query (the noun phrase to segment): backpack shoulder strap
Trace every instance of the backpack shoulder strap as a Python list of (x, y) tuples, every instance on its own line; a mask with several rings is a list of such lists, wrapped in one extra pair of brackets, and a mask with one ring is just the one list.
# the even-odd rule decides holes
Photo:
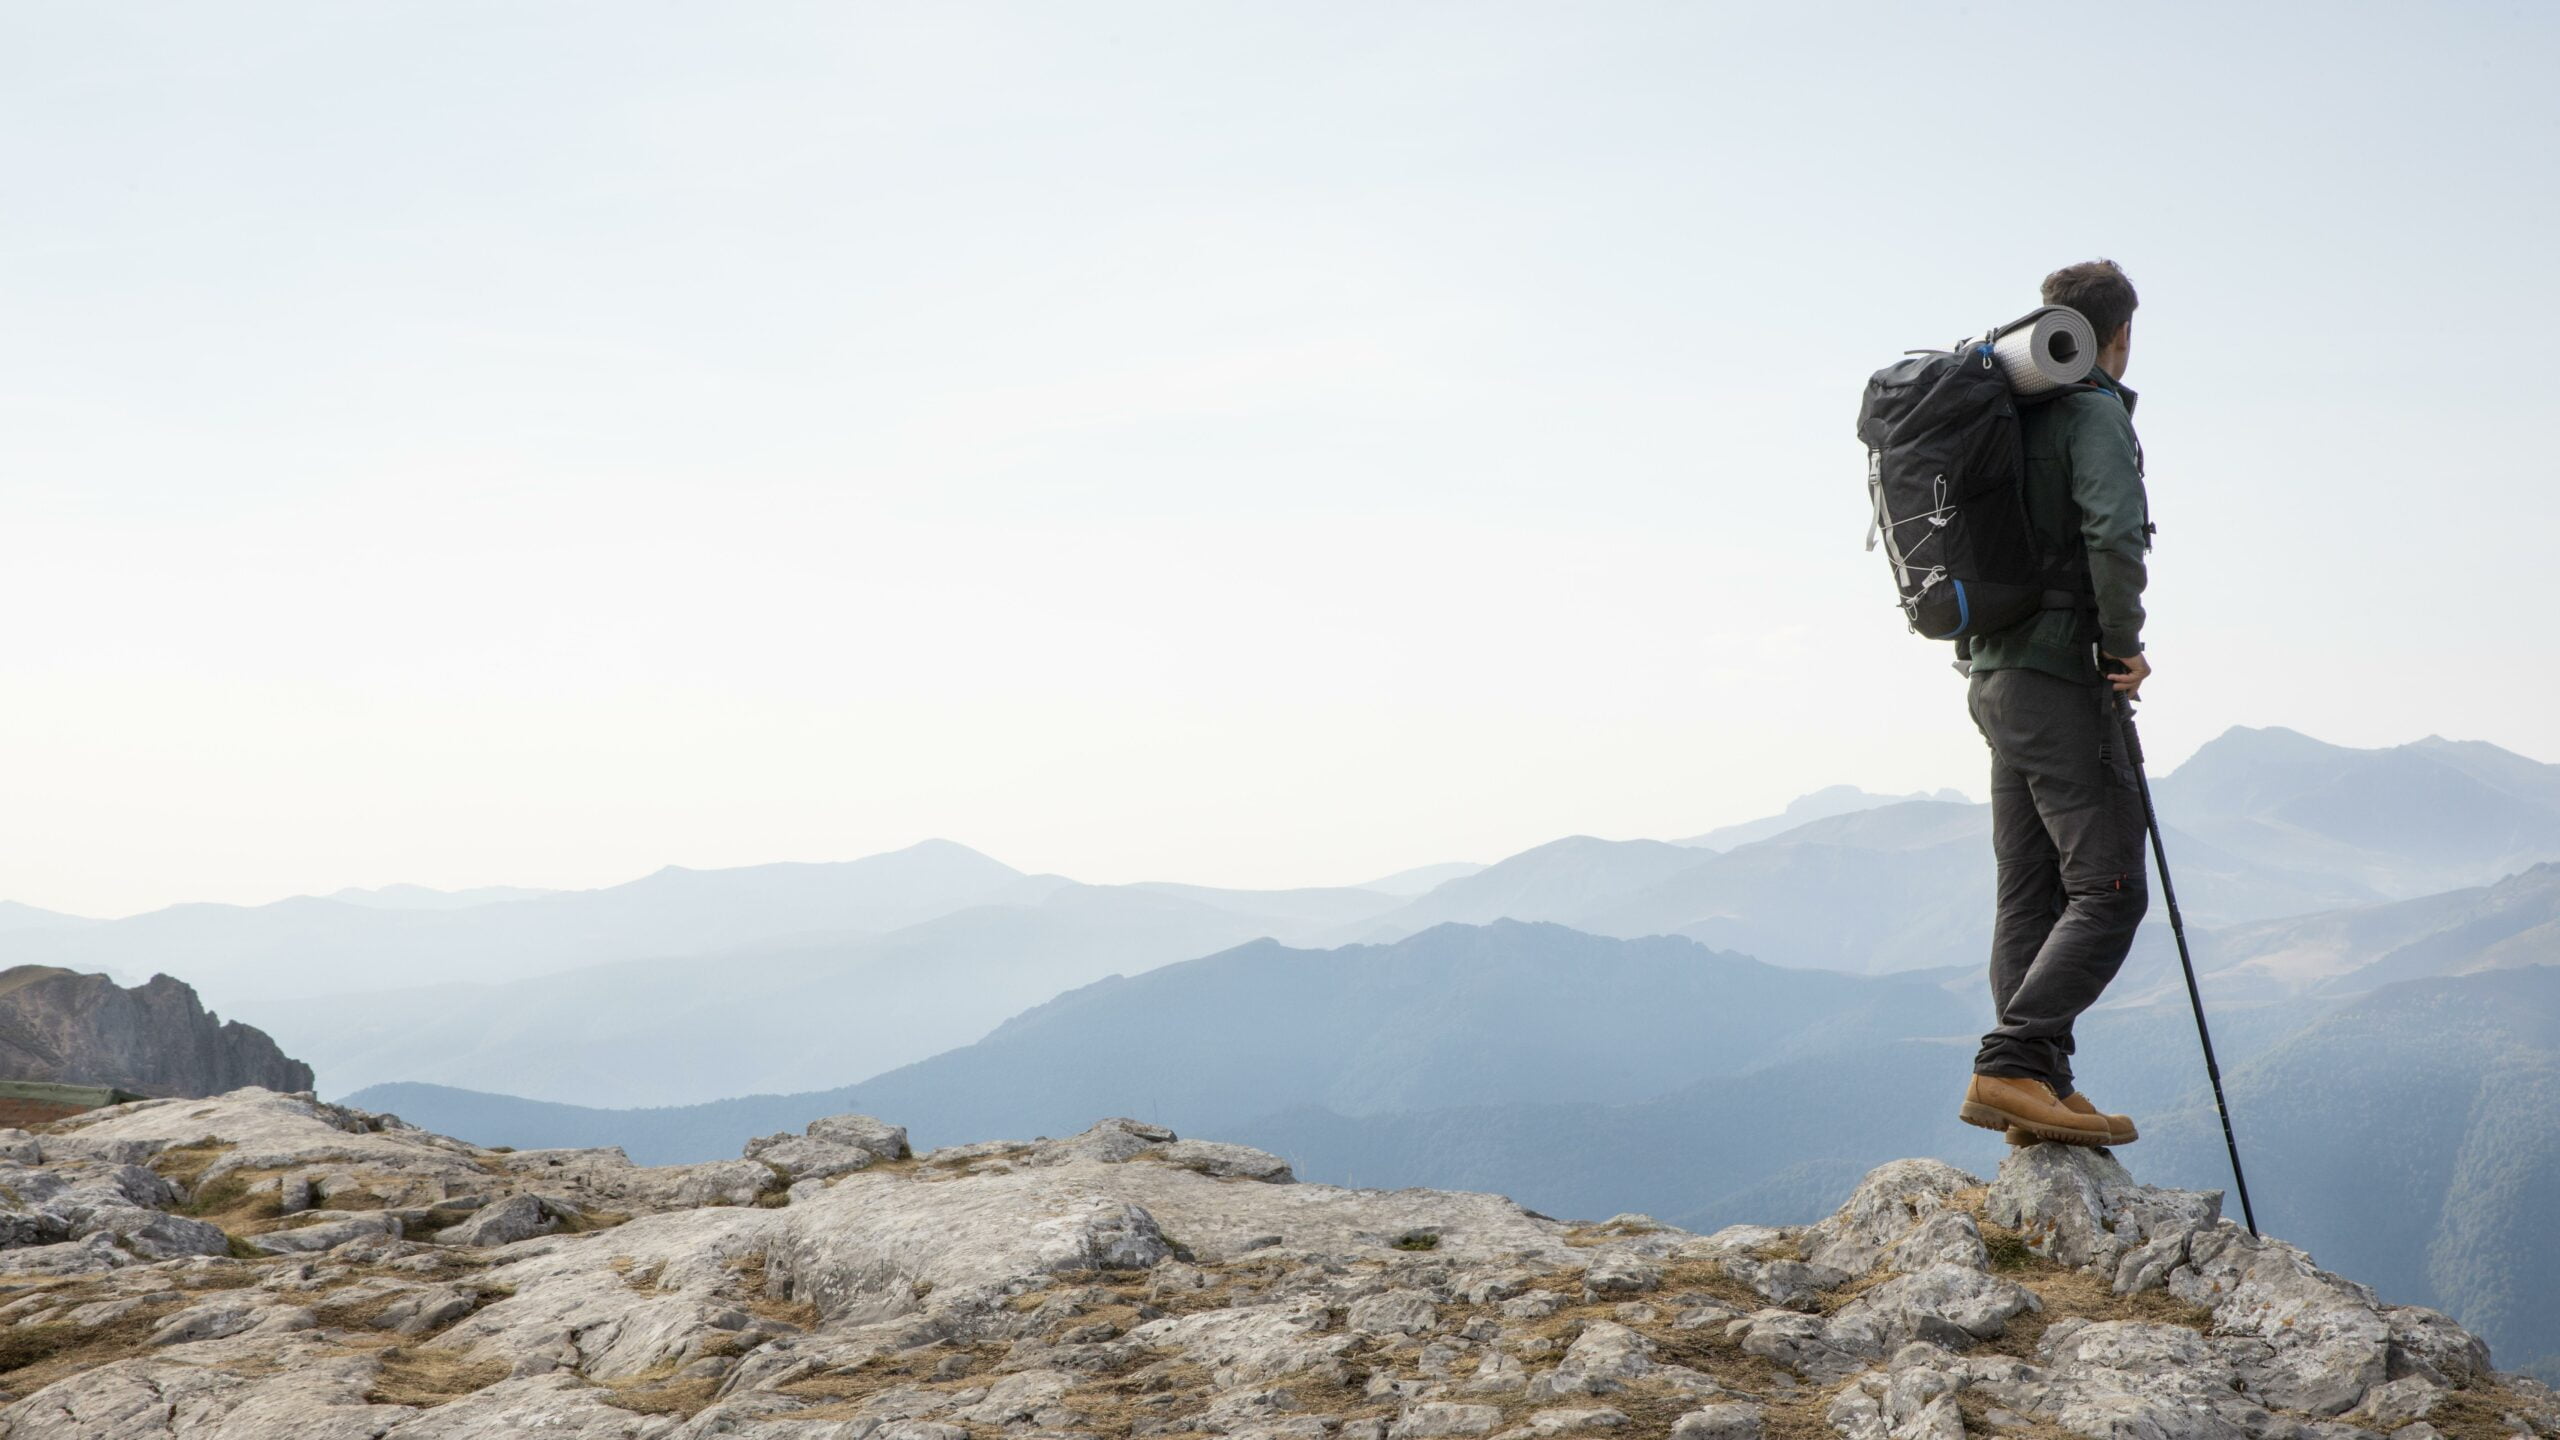
[(2074, 382), (2056, 386), (2049, 390), (2030, 395), (2022, 394), (2015, 397), (2020, 406), (2041, 405), (2075, 394), (2086, 393), (2109, 394), (2103, 387), (2084, 382)]

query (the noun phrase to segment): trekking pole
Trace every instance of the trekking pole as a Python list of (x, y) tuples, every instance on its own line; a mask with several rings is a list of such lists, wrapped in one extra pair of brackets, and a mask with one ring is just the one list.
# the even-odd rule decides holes
[(2115, 698), (2127, 754), (2134, 768), (2154, 859), (2202, 1045), (2205, 1062), (2247, 1228), (2254, 1239), (2259, 1237), (2202, 1001), (2166, 859), (2161, 830), (2152, 799), (2130, 697), (2119, 690)]

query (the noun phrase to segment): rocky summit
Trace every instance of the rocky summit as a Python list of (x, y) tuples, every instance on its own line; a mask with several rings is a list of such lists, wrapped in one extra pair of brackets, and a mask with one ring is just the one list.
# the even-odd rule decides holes
[(214, 1099), (134, 1102), (0, 1137), (0, 1436), (12, 1440), (458, 1440), (535, 1435), (583, 1440), (974, 1440), (1195, 1434), (1294, 1440), (1673, 1436), (1683, 1440), (1961, 1440), (1966, 1434), (2152, 1440), (2479, 1440), (2560, 1435), (2560, 1403), (2538, 1383), (2493, 1372), (2486, 1347), (2441, 1313), (2396, 1305), (2221, 1217), (2219, 1195), (2144, 1187), (2107, 1154), (2040, 1145), (2013, 1153), (1989, 1183), (1932, 1160), (1885, 1165), (1822, 1223), (1691, 1234), (1631, 1214), (1592, 1224), (1551, 1220), (1492, 1195), (1299, 1184), (1277, 1156), (1114, 1119), (1071, 1137), (911, 1152), (899, 1126), (847, 1115), (753, 1142), (739, 1161), (640, 1168), (617, 1151), (485, 1149), (304, 1095), (246, 1088)]
[(167, 975), (156, 975), (143, 985), (125, 988), (106, 975), (39, 965), (19, 965), (0, 971), (0, 1079), (115, 1088), (149, 1096), (204, 1096), (251, 1084), (297, 1091), (313, 1084), (311, 1067), (286, 1056), (263, 1031), (211, 1015), (190, 986)]

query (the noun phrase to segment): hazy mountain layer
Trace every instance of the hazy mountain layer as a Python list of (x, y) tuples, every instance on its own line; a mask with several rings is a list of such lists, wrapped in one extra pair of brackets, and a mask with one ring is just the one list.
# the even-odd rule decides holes
[(875, 1077), (855, 1087), (866, 1106), (899, 1112), (926, 1143), (997, 1129), (1054, 1132), (1097, 1108), (1210, 1128), (1298, 1103), (1359, 1115), (1462, 1103), (1638, 1100), (1712, 1076), (1733, 1076), (1795, 1055), (1826, 1054), (1892, 1038), (1963, 1033), (1973, 1026), (1968, 1006), (1938, 986), (1773, 967), (1673, 937), (1615, 941), (1551, 925), (1504, 921), (1481, 927), (1443, 925), (1391, 945), (1304, 952), (1267, 942), (1082, 988), (1013, 1018), (980, 1043)]
[(80, 927), (102, 923), (91, 919), (52, 911), (8, 900), (0, 900), (0, 932), (7, 932)]
[[(1486, 928), (1442, 927), (1395, 945), (1312, 953), (1264, 943), (1079, 990), (1028, 1012), (981, 1042), (841, 1090), (653, 1112), (584, 1112), (426, 1087), (383, 1087), (355, 1099), (488, 1144), (577, 1145), (612, 1135), (651, 1162), (727, 1155), (746, 1137), (847, 1108), (908, 1115), (925, 1141), (972, 1133), (1063, 1134), (1080, 1114), (1124, 1113), (1181, 1127), (1203, 1124), (1285, 1156), (1302, 1176), (1341, 1183), (1495, 1189), (1552, 1214), (1645, 1211), (1702, 1231), (1745, 1218), (1785, 1222), (1819, 1215), (1880, 1159), (1919, 1150), (1971, 1166), (1996, 1163), (2000, 1141), (1953, 1118), (1982, 1004), (1977, 983), (1783, 971), (1665, 938), (1631, 943), (1508, 921)], [(2518, 1360), (2553, 1355), (2560, 1280), (2517, 1258), (2545, 1244), (2560, 1187), (2560, 970), (2540, 966), (2400, 986), (2350, 1002), (2213, 1000), (2213, 1020), (2265, 1222), (2372, 1278), (2392, 1300), (2440, 1304), (2484, 1327)], [(2136, 1113), (2149, 1133), (2136, 1153), (2166, 1178), (2217, 1187), (2229, 1178), (2183, 993), (2169, 1005), (2104, 1009), (2083, 1022), (2080, 1079), (2102, 1103)], [(2128, 966), (2129, 989), (2175, 990), (2174, 962), (2154, 952)]]
[(2560, 769), (2481, 742), (2454, 742), (2435, 737), (2387, 749), (2363, 750), (2330, 745), (2289, 730), (2237, 728), (2209, 743), (2155, 786), (2161, 813), (2200, 839), (2263, 865), (2301, 874), (2331, 874), (2385, 899), (2402, 899), (2489, 882), (2542, 861), (2560, 859)]
[(1772, 837), (1812, 821), (1908, 801), (1932, 801), (1956, 804), (1968, 803), (1963, 793), (1952, 789), (1896, 795), (1877, 794), (1853, 785), (1832, 785), (1792, 800), (1780, 814), (1724, 827), (1674, 842), (1682, 845), (1721, 851)]
[[(2299, 1240), (2329, 1263), (2354, 1267), (2389, 1298), (2446, 1308), (2483, 1332), (2507, 1362), (2560, 1372), (2560, 1190), (2560, 968), (2542, 965), (2389, 985), (2319, 1018), (2248, 1063), (2228, 1068), (2228, 1087), (2261, 1224)], [(2222, 1133), (2200, 1099), (2148, 1126), (2144, 1153), (2158, 1173), (2193, 1177), (2222, 1164)]]
[(337, 902), (387, 909), (457, 909), (510, 901), (536, 899), (560, 892), (551, 889), (511, 886), (489, 886), (450, 891), (412, 884), (395, 884), (372, 888), (348, 887), (322, 897)]
[(621, 1109), (567, 1105), (410, 1081), (369, 1086), (344, 1098), (346, 1104), (397, 1115), (413, 1123), (490, 1145), (503, 1144), (522, 1150), (619, 1146), (639, 1165), (690, 1164), (727, 1157), (752, 1137), (802, 1129), (812, 1120), (856, 1108), (856, 1088), (783, 1095), (756, 1095), (686, 1106)]
[(331, 1093), (387, 1080), (423, 1080), (588, 1105), (673, 1105), (745, 1093), (815, 1090), (973, 1042), (1016, 1012), (1106, 975), (1143, 969), (1326, 922), (1237, 913), (1150, 887), (1096, 887), (1065, 884), (1034, 904), (974, 906), (884, 935), (802, 945), (771, 945), (708, 957), (630, 962), (496, 985), (268, 1001), (260, 1017), (319, 1068)]
[(671, 867), (620, 886), (451, 909), (388, 908), (305, 896), (256, 907), (191, 904), (83, 926), (11, 930), (0, 938), (0, 961), (145, 973), (180, 968), (203, 993), (231, 1009), (248, 999), (401, 988), (426, 981), (503, 980), (616, 960), (698, 954), (815, 933), (887, 931), (1001, 897), (1030, 898), (1065, 881), (1030, 877), (955, 843), (929, 841), (907, 849), (839, 864), (779, 864), (710, 872)]
[[(1542, 919), (1620, 937), (1673, 932), (1775, 963), (1875, 972), (1936, 966), (1984, 954), (1992, 905), (1987, 806), (1926, 800), (1852, 806), (1842, 797), (1840, 811), (1702, 856), (1694, 846), (1577, 837), (1528, 850), (1335, 937), (1379, 941), (1447, 920)], [(2560, 859), (2560, 770), (2487, 745), (2429, 740), (2384, 750), (2348, 750), (2282, 730), (2228, 731), (2156, 785), (2186, 919), (2202, 927), (2228, 926), (2417, 897), (2487, 883), (2537, 862)], [(1806, 796), (1807, 812), (1832, 806)]]

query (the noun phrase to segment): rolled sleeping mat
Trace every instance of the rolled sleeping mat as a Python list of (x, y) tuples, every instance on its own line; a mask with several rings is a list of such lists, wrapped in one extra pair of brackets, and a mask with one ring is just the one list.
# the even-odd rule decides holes
[(1992, 332), (1994, 358), (2016, 394), (2035, 395), (2082, 381), (2094, 366), (2098, 347), (2093, 327), (2079, 312), (2063, 306), (2044, 306)]

